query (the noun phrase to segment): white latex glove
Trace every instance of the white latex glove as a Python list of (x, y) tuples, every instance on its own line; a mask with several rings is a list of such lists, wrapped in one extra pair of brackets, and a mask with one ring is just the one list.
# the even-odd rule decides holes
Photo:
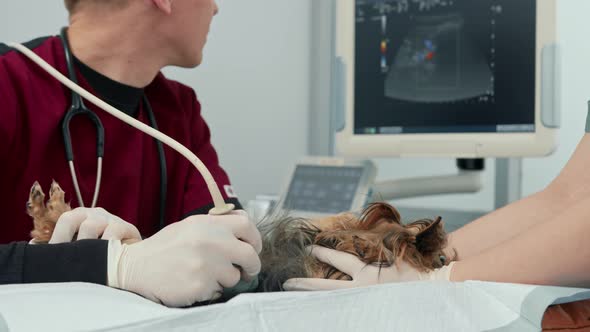
[(287, 280), (283, 285), (283, 288), (288, 291), (310, 291), (343, 289), (361, 287), (379, 284), (398, 282), (405, 282), (427, 280), (440, 280), (449, 281), (451, 271), (453, 263), (440, 269), (427, 273), (420, 272), (404, 262), (400, 262), (393, 266), (389, 267), (380, 267), (366, 264), (355, 256), (347, 253), (318, 246), (313, 246), (310, 253), (319, 260), (330, 265), (352, 277), (352, 281), (306, 278), (299, 278)]
[(134, 292), (156, 302), (172, 307), (184, 307), (199, 302), (207, 301), (219, 298), (223, 289), (236, 286), (241, 279), (248, 280), (260, 274), (261, 264), (258, 255), (262, 248), (261, 236), (253, 223), (242, 212), (235, 212), (231, 215), (217, 216), (202, 215), (190, 217), (180, 222), (168, 226), (153, 236), (140, 242), (129, 245), (123, 244), (119, 241), (110, 241), (108, 257), (108, 282), (109, 286)]
[(63, 213), (58, 220), (51, 238), (49, 244), (65, 243), (73, 241), (75, 234), (78, 233), (77, 240), (92, 239), (115, 240), (141, 240), (141, 236), (138, 230), (135, 226), (112, 214), (102, 208), (77, 208), (73, 210)]

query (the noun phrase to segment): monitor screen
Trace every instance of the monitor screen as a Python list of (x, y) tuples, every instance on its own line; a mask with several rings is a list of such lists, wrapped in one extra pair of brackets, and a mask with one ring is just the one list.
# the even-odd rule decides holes
[(364, 167), (338, 167), (306, 165), (298, 165), (291, 180), (285, 200), (283, 205), (285, 209), (320, 213), (333, 214), (350, 211), (364, 171)]
[(530, 133), (535, 131), (536, 0), (355, 0), (355, 80), (354, 135), (378, 135), (436, 133), (495, 133), (499, 132)]

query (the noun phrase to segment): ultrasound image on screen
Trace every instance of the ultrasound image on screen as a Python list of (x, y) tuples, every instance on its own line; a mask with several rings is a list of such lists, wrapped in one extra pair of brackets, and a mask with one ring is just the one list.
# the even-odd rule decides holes
[(459, 14), (420, 17), (415, 20), (416, 26), (411, 29), (407, 36), (402, 42), (398, 52), (393, 59), (385, 80), (385, 95), (392, 99), (421, 102), (450, 102), (469, 99), (487, 95), (493, 96), (493, 72), (489, 66), (487, 57), (471, 45), (462, 36), (465, 22)]
[(288, 190), (284, 205), (285, 209), (320, 213), (335, 214), (350, 210), (356, 194), (363, 172), (363, 168), (359, 167), (338, 167), (316, 166), (304, 166), (300, 165), (296, 169)]
[(356, 0), (355, 103), (355, 134), (441, 133), (450, 132), (534, 132), (536, 18), (535, 0)]

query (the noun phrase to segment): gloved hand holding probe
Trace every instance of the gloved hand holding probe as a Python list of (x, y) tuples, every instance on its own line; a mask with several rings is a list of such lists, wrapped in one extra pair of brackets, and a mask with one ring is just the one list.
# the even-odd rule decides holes
[(219, 298), (224, 288), (234, 287), (241, 279), (248, 280), (258, 275), (261, 265), (258, 255), (262, 248), (261, 237), (254, 224), (241, 212), (234, 212), (230, 215), (216, 216), (205, 215), (193, 216), (180, 222), (170, 225), (150, 238), (134, 244), (123, 244), (118, 240), (110, 240), (108, 252), (108, 286), (134, 292), (158, 303), (173, 307), (184, 307), (196, 303)]

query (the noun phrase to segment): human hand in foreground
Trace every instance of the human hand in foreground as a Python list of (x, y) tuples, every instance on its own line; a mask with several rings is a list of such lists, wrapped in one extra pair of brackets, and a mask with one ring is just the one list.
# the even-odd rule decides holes
[(288, 291), (309, 291), (332, 290), (361, 287), (379, 284), (398, 282), (446, 280), (444, 281), (449, 281), (451, 271), (453, 263), (440, 269), (429, 272), (420, 272), (405, 262), (401, 260), (394, 265), (389, 267), (380, 267), (376, 265), (368, 265), (353, 255), (343, 252), (318, 246), (311, 246), (311, 254), (320, 261), (328, 264), (352, 277), (352, 281), (322, 279), (310, 278), (297, 278), (288, 280), (283, 284), (283, 288)]
[(135, 226), (112, 214), (102, 208), (76, 208), (76, 209), (63, 213), (58, 220), (50, 240), (49, 244), (65, 243), (73, 241), (76, 233), (78, 234), (76, 240), (92, 239), (115, 240), (120, 240), (126, 242), (136, 242), (141, 240), (141, 236), (138, 230)]
[(134, 292), (156, 302), (172, 307), (186, 307), (198, 302), (213, 300), (219, 298), (224, 288), (235, 287), (241, 279), (250, 280), (259, 274), (261, 265), (258, 255), (262, 248), (262, 244), (260, 234), (253, 223), (241, 212), (235, 212), (231, 215), (217, 216), (202, 215), (189, 217), (183, 221), (168, 226), (154, 236), (134, 244), (123, 244), (119, 241), (110, 241), (108, 257), (108, 286)]

